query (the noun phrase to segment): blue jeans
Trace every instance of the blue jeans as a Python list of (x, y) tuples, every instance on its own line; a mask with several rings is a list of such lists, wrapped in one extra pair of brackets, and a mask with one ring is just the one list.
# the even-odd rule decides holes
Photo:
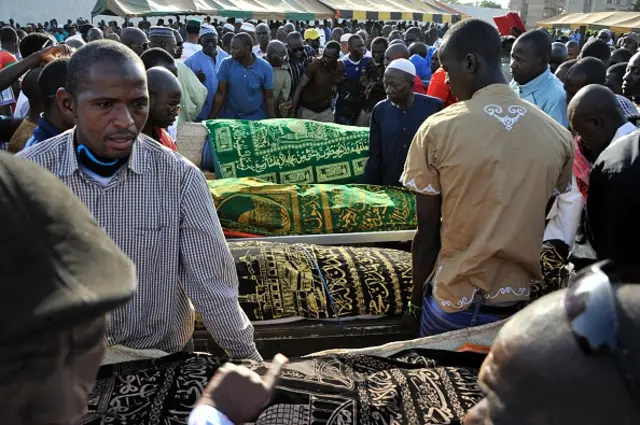
[(498, 321), (508, 317), (511, 313), (499, 314), (489, 314), (480, 312), (481, 304), (477, 302), (472, 303), (467, 310), (453, 313), (448, 313), (442, 310), (435, 299), (429, 294), (423, 298), (422, 312), (420, 323), (420, 336), (423, 337), (435, 335), (447, 332), (486, 324)]

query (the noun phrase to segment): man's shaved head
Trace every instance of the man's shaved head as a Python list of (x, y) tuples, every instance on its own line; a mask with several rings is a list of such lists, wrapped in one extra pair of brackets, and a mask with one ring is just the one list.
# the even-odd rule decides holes
[(139, 56), (146, 50), (149, 48), (149, 40), (147, 36), (143, 31), (138, 28), (132, 27), (127, 27), (122, 30), (120, 36), (120, 42), (131, 49)]
[[(499, 424), (537, 425), (542, 424), (583, 425), (629, 425), (637, 423), (640, 403), (630, 397), (613, 356), (607, 354), (590, 356), (584, 353), (577, 342), (565, 313), (565, 289), (550, 294), (518, 313), (502, 328), (481, 369), (478, 381), (486, 397), (469, 412), (465, 421), (468, 425)], [(620, 334), (628, 351), (633, 354), (631, 364), (639, 364), (635, 361), (640, 352), (640, 338), (636, 338), (640, 327), (640, 285), (625, 285), (615, 289), (620, 307)]]
[(416, 54), (426, 59), (426, 57), (428, 53), (428, 46), (425, 44), (421, 42), (415, 42), (410, 45), (408, 49), (409, 51), (409, 55), (412, 56)]
[(163, 90), (174, 91), (181, 91), (181, 89), (177, 77), (166, 68), (158, 66), (159, 67), (154, 67), (147, 70), (147, 80), (149, 91), (151, 92)]
[(564, 83), (565, 79), (566, 76), (569, 70), (577, 61), (577, 59), (570, 59), (560, 64), (555, 73), (555, 75), (560, 81)]
[(611, 142), (619, 127), (627, 121), (615, 94), (608, 88), (602, 85), (592, 84), (581, 88), (570, 101), (568, 107), (568, 116), (572, 129), (581, 138), (583, 145), (587, 148), (585, 152), (591, 161), (595, 162), (597, 158)]
[(277, 40), (274, 40), (269, 42), (267, 46), (266, 53), (267, 55), (274, 54), (285, 54), (286, 52), (286, 46), (281, 42)]
[(385, 65), (387, 65), (392, 61), (398, 59), (409, 59), (409, 51), (407, 47), (403, 44), (393, 44), (389, 46), (385, 53)]
[(102, 39), (104, 38), (103, 32), (100, 29), (96, 28), (91, 28), (87, 33), (87, 42), (90, 42)]
[(587, 57), (577, 61), (569, 70), (566, 75), (564, 83), (565, 90), (567, 94), (567, 102), (570, 102), (573, 96), (583, 87), (592, 84), (604, 85), (606, 78), (606, 67), (600, 60), (592, 57)]

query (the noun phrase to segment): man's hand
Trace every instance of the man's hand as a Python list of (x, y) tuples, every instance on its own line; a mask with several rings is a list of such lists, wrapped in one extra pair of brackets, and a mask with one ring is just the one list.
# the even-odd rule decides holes
[(283, 103), (279, 105), (280, 115), (283, 117), (288, 117), (291, 111), (293, 105), (291, 100), (288, 101)]
[(204, 84), (206, 80), (206, 74), (203, 72), (201, 71), (195, 74), (197, 78), (198, 78), (200, 82)]
[(245, 367), (227, 363), (221, 367), (206, 387), (198, 404), (205, 404), (213, 407), (223, 414), (236, 425), (254, 421), (267, 405), (274, 391), (282, 368), (289, 360), (281, 354), (277, 354), (271, 364), (267, 365), (268, 370), (263, 377)]
[(72, 48), (69, 46), (64, 44), (60, 44), (42, 50), (38, 53), (40, 62), (46, 64), (58, 58), (71, 56), (73, 52)]

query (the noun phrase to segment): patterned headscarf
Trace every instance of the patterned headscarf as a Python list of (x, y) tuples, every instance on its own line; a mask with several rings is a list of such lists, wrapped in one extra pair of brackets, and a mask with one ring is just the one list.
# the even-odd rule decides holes
[(202, 24), (200, 31), (199, 36), (202, 37), (209, 34), (217, 34), (216, 28), (209, 24)]

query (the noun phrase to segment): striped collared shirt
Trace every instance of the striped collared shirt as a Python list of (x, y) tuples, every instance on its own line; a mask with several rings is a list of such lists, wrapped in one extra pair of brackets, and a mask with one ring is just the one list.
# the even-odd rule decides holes
[(289, 73), (290, 73), (292, 82), (291, 87), (291, 93), (294, 94), (298, 84), (301, 79), (304, 72), (311, 59), (316, 56), (315, 50), (310, 45), (305, 45), (303, 50), (302, 57), (300, 61), (296, 62), (290, 59), (289, 62)]
[(142, 134), (135, 142), (129, 160), (110, 181), (101, 183), (92, 178), (79, 166), (74, 149), (74, 130), (70, 130), (24, 151), (19, 155), (39, 164), (59, 177), (85, 204), (105, 231), (136, 265), (138, 284), (135, 294), (129, 302), (111, 312), (107, 336), (108, 344), (140, 349), (155, 348), (170, 352), (182, 351), (194, 331), (194, 315), (189, 299), (202, 315), (204, 323), (216, 342), (234, 358), (261, 359), (253, 340), (253, 327), (238, 304), (238, 282), (234, 261), (226, 244), (204, 175), (189, 161)]

